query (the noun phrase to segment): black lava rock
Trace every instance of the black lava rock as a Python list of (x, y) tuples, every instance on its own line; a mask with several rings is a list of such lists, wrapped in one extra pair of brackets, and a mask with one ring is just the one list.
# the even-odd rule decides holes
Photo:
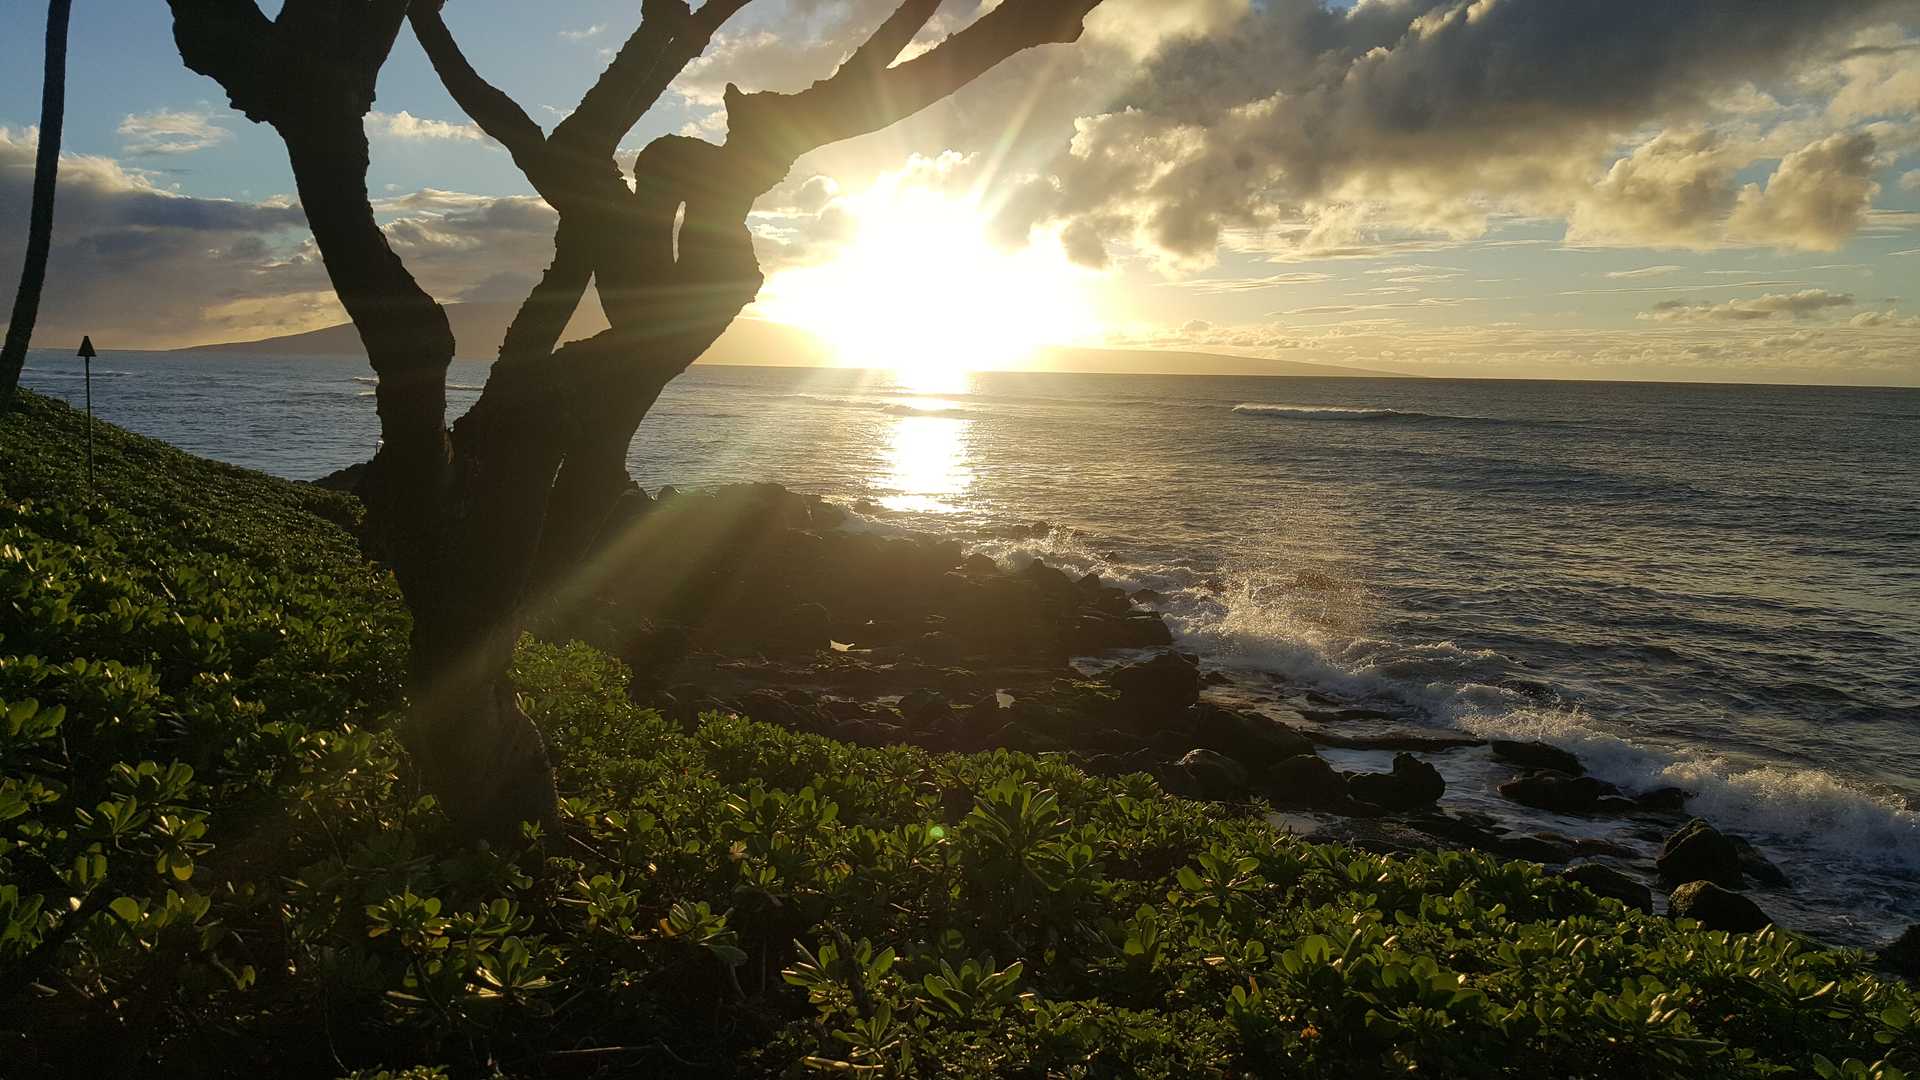
[(1528, 768), (1558, 772), (1573, 776), (1582, 776), (1586, 772), (1578, 758), (1569, 751), (1538, 741), (1492, 740), (1489, 745), (1494, 757)]
[(1669, 913), (1672, 917), (1694, 919), (1707, 929), (1739, 933), (1755, 932), (1771, 925), (1772, 921), (1754, 902), (1742, 894), (1728, 890), (1710, 881), (1699, 880), (1684, 884), (1673, 890), (1669, 898)]
[(1435, 803), (1445, 791), (1445, 782), (1436, 768), (1410, 754), (1401, 753), (1395, 755), (1391, 772), (1355, 774), (1348, 779), (1348, 791), (1354, 799), (1392, 810), (1409, 810)]

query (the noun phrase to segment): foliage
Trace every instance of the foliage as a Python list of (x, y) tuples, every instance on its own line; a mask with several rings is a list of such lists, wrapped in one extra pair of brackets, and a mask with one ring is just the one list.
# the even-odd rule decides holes
[(515, 676), (555, 755), (564, 796), (561, 826), (512, 853), (447, 847), (432, 800), (417, 796), (389, 733), (405, 620), (389, 587), (358, 560), (332, 497), (171, 454), (122, 434), (103, 439), (103, 496), (90, 508), (61, 455), (74, 430), (68, 413), (28, 396), (22, 427), (0, 429), (5, 489), (0, 511), (0, 977), (10, 1075), (82, 1075), (81, 1070), (338, 1076), (537, 1075), (564, 1071), (676, 1075), (1075, 1076), (1900, 1076), (1920, 1059), (1920, 1002), (1908, 987), (1873, 976), (1859, 954), (1818, 948), (1780, 932), (1734, 936), (1637, 914), (1530, 865), (1456, 851), (1387, 858), (1285, 837), (1255, 817), (1164, 796), (1148, 778), (1096, 779), (1052, 757), (863, 749), (715, 714), (690, 731), (628, 704), (621, 667), (588, 647), (524, 643)]

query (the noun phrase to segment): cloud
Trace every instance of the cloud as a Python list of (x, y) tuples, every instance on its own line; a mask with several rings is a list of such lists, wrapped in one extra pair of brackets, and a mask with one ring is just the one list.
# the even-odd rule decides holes
[[(271, 296), (275, 313), (244, 319), (244, 329), (281, 324), (307, 329), (315, 305), (339, 312), (323, 270), (297, 251), (306, 226), (300, 210), (282, 200), (250, 202), (186, 197), (161, 189), (146, 176), (101, 156), (62, 154), (56, 225), (35, 341), (62, 340), (90, 332), (103, 347), (185, 343), (225, 335), (247, 300)], [(0, 127), (0, 208), (28, 205), (36, 138)], [(0, 296), (13, 294), (25, 240), (24, 230), (0, 229)]]
[(1789, 248), (1829, 251), (1839, 249), (1866, 224), (1873, 200), (1881, 188), (1872, 178), (1876, 170), (1876, 140), (1868, 133), (1835, 134), (1787, 155), (1764, 187), (1750, 184), (1742, 190), (1728, 230), (1746, 240)]
[(1610, 279), (1640, 279), (1664, 276), (1683, 270), (1680, 266), (1670, 264), (1644, 267), (1629, 270), (1606, 272), (1603, 276)]
[(215, 122), (212, 114), (205, 110), (174, 110), (162, 109), (146, 113), (127, 115), (115, 129), (123, 139), (122, 152), (131, 156), (163, 156), (193, 153), (232, 140), (233, 132)]
[[(1167, 42), (1109, 107), (1082, 117), (1032, 198), (1010, 200), (1020, 213), (1009, 231), (1050, 219), (1098, 218), (1102, 238), (1176, 265), (1204, 264), (1233, 232), (1256, 236), (1280, 257), (1426, 239), (1455, 242), (1482, 234), (1494, 215), (1515, 214), (1566, 219), (1573, 241), (1702, 249), (1740, 242), (1825, 249), (1858, 223), (1857, 132), (1835, 132), (1830, 118), (1801, 124), (1801, 141), (1768, 186), (1750, 194), (1733, 185), (1739, 171), (1773, 157), (1794, 116), (1761, 112), (1774, 95), (1841, 92), (1796, 82), (1851, 47), (1859, 33), (1912, 6), (1911, 0), (1860, 0), (1845, 4), (1754, 4), (1741, 0), (1470, 0), (1376, 0), (1341, 9), (1312, 0), (1268, 0), (1204, 35)], [(1802, 179), (1843, 183), (1824, 208)]]
[(561, 39), (569, 41), (584, 41), (595, 37), (605, 32), (608, 26), (597, 23), (578, 30), (564, 30), (558, 31), (558, 35)]
[(1799, 319), (1837, 308), (1854, 306), (1855, 298), (1851, 295), (1814, 288), (1791, 294), (1764, 294), (1758, 297), (1738, 298), (1719, 303), (1664, 300), (1637, 317), (1647, 320), (1667, 322), (1756, 322), (1772, 320), (1777, 316)]
[(1910, 116), (1920, 105), (1920, 41), (1900, 26), (1885, 24), (1862, 29), (1852, 40), (1851, 47), (1830, 66), (1811, 77), (1832, 96), (1827, 111), (1835, 120), (1848, 121), (1885, 116)]
[(485, 141), (487, 137), (476, 124), (469, 122), (450, 122), (419, 118), (403, 110), (396, 113), (388, 113), (375, 110), (367, 115), (365, 125), (369, 134), (411, 141)]
[[(35, 334), (37, 344), (91, 334), (103, 348), (169, 347), (299, 332), (345, 320), (299, 206), (286, 198), (246, 201), (189, 197), (161, 189), (147, 176), (104, 157), (63, 153), (48, 281)], [(491, 197), (427, 188), (378, 200), (374, 207), (392, 246), (425, 289), (442, 300), (522, 299), (551, 257), (555, 214), (534, 197)], [(27, 206), (37, 140), (30, 134), (0, 128), (0, 208)], [(21, 261), (25, 230), (0, 230), (0, 295), (12, 296)]]
[(1920, 192), (1920, 168), (1903, 173), (1899, 179), (1898, 185), (1901, 190), (1909, 192)]
[(1623, 244), (1660, 248), (1711, 248), (1718, 244), (1721, 222), (1734, 206), (1736, 195), (1732, 185), (1737, 165), (1714, 132), (1663, 132), (1613, 163), (1605, 175), (1577, 199), (1568, 221), (1567, 242), (1575, 244)]
[(1920, 328), (1920, 316), (1902, 316), (1891, 310), (1885, 311), (1867, 311), (1859, 313), (1849, 320), (1849, 325), (1858, 328), (1888, 328), (1909, 329)]

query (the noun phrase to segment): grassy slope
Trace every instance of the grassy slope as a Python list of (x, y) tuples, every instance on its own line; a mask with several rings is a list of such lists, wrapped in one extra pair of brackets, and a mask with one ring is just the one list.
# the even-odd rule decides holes
[(100, 501), (87, 509), (76, 414), (32, 395), (0, 425), (0, 828), (0, 1045), (13, 1075), (80, 1075), (79, 1070), (331, 1076), (362, 1069), (444, 1065), (458, 1075), (794, 1075), (856, 1066), (875, 1075), (1760, 1075), (1838, 1070), (1889, 1077), (1920, 1053), (1920, 1009), (1910, 991), (1867, 974), (1858, 955), (1809, 949), (1781, 934), (1729, 938), (1638, 915), (1523, 864), (1458, 853), (1394, 860), (1278, 837), (1255, 817), (1164, 797), (1144, 776), (1109, 782), (1027, 755), (935, 756), (914, 749), (864, 750), (726, 717), (687, 732), (626, 704), (619, 667), (584, 647), (523, 649), (520, 681), (559, 759), (567, 820), (534, 856), (447, 851), (432, 804), (411, 790), (389, 734), (405, 618), (389, 585), (359, 559), (346, 532), (351, 502), (199, 459), (102, 427)]

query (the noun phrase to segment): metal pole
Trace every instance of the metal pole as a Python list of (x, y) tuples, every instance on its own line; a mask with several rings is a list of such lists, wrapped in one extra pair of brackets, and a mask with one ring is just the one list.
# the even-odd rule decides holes
[(94, 461), (93, 432), (94, 424), (91, 403), (91, 386), (90, 371), (91, 357), (83, 357), (87, 418), (88, 416), (87, 439), (87, 470), (90, 496), (94, 490)]

